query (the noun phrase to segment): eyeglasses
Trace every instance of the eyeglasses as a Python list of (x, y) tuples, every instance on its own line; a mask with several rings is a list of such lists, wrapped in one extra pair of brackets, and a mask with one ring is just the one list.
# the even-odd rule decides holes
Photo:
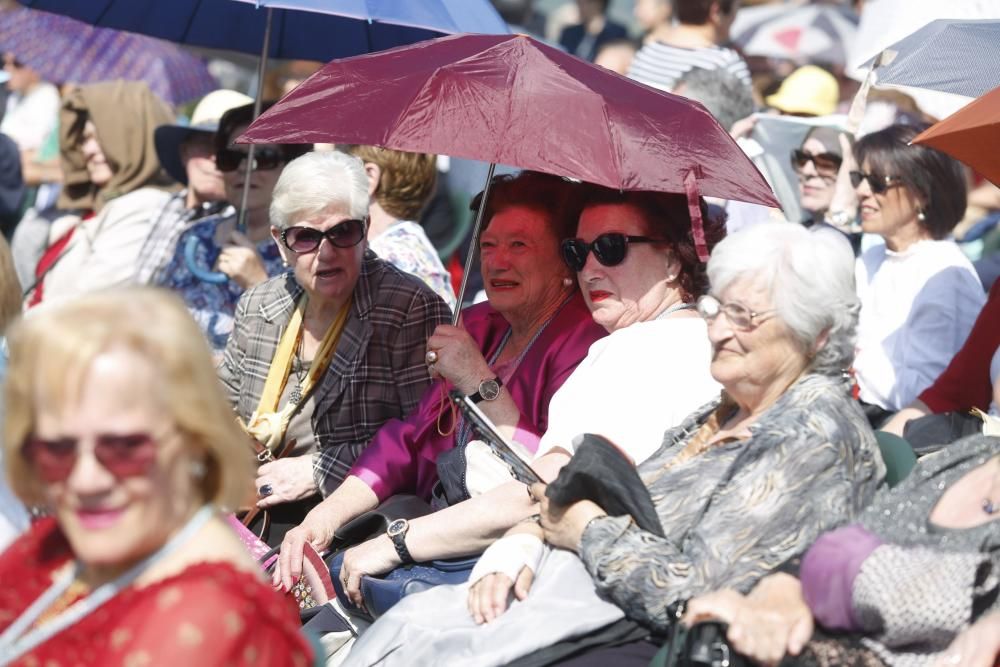
[(282, 243), (290, 250), (299, 254), (313, 252), (319, 247), (323, 238), (327, 239), (329, 243), (338, 248), (347, 248), (355, 246), (361, 242), (365, 236), (367, 224), (365, 220), (350, 219), (341, 222), (324, 231), (304, 226), (292, 226), (283, 230), (281, 234)]
[(705, 321), (712, 321), (717, 318), (720, 313), (724, 314), (732, 327), (744, 331), (752, 330), (763, 316), (776, 312), (775, 308), (765, 311), (754, 311), (737, 302), (722, 303), (717, 298), (710, 295), (704, 295), (697, 300), (697, 311)]
[(593, 242), (588, 243), (578, 238), (565, 239), (561, 243), (560, 249), (564, 261), (570, 269), (577, 272), (582, 271), (586, 263), (588, 253), (592, 251), (598, 262), (605, 266), (611, 267), (619, 265), (625, 260), (628, 245), (634, 243), (668, 243), (668, 241), (650, 238), (643, 236), (627, 235), (620, 233), (611, 232), (602, 234), (595, 238)]
[[(94, 447), (94, 455), (98, 462), (117, 478), (145, 475), (156, 461), (157, 449), (156, 439), (149, 433), (129, 434), (102, 434), (97, 436)], [(33, 466), (42, 480), (47, 483), (64, 482), (70, 475), (78, 459), (79, 439), (67, 437), (52, 439), (46, 439), (30, 436), (23, 444), (21, 454), (28, 463)]]
[(857, 189), (863, 181), (867, 181), (873, 194), (882, 194), (895, 184), (901, 182), (901, 178), (889, 176), (883, 176), (872, 173), (866, 173), (859, 171), (851, 171), (849, 174), (852, 186)]
[[(280, 149), (271, 147), (257, 147), (254, 152), (254, 159), (251, 169), (260, 171), (274, 169), (282, 165), (285, 160), (284, 152)], [(247, 151), (226, 148), (216, 151), (216, 167), (223, 172), (231, 172), (237, 170), (248, 155)]]
[(812, 162), (818, 174), (822, 176), (835, 176), (842, 163), (842, 157), (832, 153), (827, 153), (813, 154), (800, 149), (796, 149), (791, 152), (791, 162), (794, 168), (798, 170), (804, 169), (807, 163)]

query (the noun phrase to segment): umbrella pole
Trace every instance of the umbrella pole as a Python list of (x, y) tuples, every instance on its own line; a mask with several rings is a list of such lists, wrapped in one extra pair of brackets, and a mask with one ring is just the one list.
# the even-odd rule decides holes
[[(257, 81), (257, 88), (255, 96), (252, 121), (256, 119), (261, 112), (264, 80), (268, 57), (273, 15), (273, 7), (267, 7), (266, 22), (261, 54), (258, 62)], [(248, 199), (251, 182), (251, 178), (254, 167), (255, 144), (251, 143), (249, 146), (246, 160), (247, 164), (245, 174), (237, 226), (238, 232), (245, 233)]]
[(495, 163), (490, 163), (485, 184), (474, 224), (471, 244), (466, 259), (460, 290), (457, 296), (456, 308), (452, 320), (452, 325), (457, 326), (460, 318), (463, 300), (467, 285), (468, 279), (477, 250), (482, 221), (496, 167)]

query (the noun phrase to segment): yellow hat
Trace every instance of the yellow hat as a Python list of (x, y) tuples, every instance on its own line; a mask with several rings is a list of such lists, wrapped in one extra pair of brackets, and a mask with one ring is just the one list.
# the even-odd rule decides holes
[(828, 115), (835, 112), (839, 99), (839, 86), (834, 76), (820, 67), (808, 65), (797, 69), (784, 80), (776, 93), (765, 98), (766, 104), (783, 112), (793, 114), (808, 114), (818, 116)]

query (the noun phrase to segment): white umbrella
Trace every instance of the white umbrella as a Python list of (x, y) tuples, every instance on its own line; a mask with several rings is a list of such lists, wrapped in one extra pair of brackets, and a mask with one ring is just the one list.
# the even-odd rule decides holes
[[(963, 0), (959, 1), (931, 0), (867, 0), (864, 4), (857, 33), (848, 63), (848, 74), (858, 80), (863, 80), (868, 70), (863, 67), (878, 54), (934, 20), (941, 19), (1000, 19), (1000, 0)], [(910, 86), (893, 86), (910, 95), (925, 112), (937, 118), (942, 118), (950, 115), (972, 100), (972, 98)], [(968, 63), (968, 67), (974, 67), (975, 63)]]

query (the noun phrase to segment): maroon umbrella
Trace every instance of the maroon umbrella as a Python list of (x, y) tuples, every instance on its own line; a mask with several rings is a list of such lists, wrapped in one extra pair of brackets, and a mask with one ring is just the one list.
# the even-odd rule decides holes
[[(504, 164), (570, 177), (623, 190), (686, 192), (696, 214), (698, 194), (779, 206), (763, 176), (713, 117), (699, 103), (647, 87), (522, 35), (454, 35), (377, 53), (332, 61), (256, 120), (240, 140), (256, 143), (350, 143), (375, 145), (399, 150), (434, 153)], [(694, 237), (704, 249), (700, 216), (694, 216)]]

